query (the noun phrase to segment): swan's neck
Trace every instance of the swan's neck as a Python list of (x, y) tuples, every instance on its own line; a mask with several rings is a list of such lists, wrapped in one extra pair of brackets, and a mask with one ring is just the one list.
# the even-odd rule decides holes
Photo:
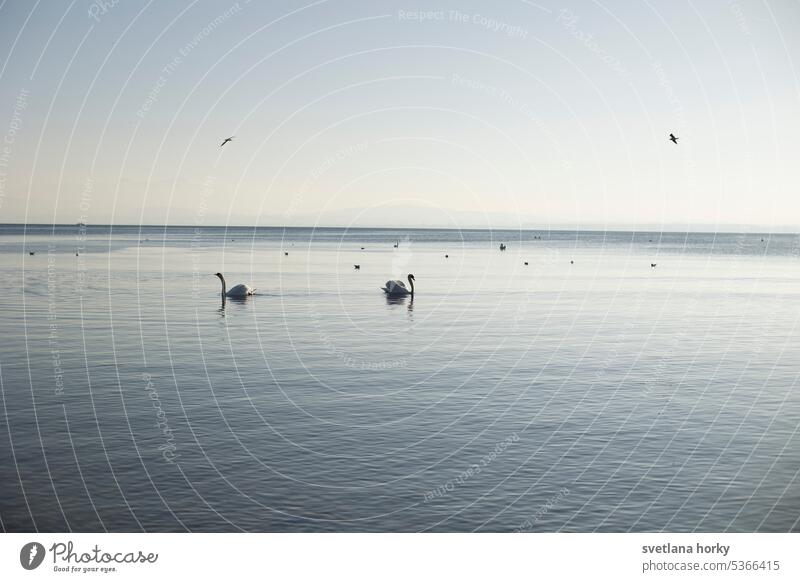
[(413, 279), (409, 277), (408, 280), (408, 281), (410, 285), (410, 293), (413, 297), (414, 293), (414, 281)]
[(226, 282), (223, 276), (218, 277), (220, 278), (222, 289), (221, 293), (223, 297), (226, 295)]

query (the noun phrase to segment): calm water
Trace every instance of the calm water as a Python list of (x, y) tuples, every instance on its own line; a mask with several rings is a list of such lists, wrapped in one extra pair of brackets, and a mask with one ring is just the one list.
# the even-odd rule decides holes
[[(4, 530), (217, 531), (559, 531), (697, 530), (784, 531), (800, 529), (800, 393), (797, 389), (800, 355), (800, 239), (795, 235), (265, 229), (118, 228), (32, 227), (0, 227), (0, 265), (7, 279), (0, 303), (0, 472), (0, 516)], [(414, 272), (418, 291), (414, 300), (387, 301), (380, 289), (387, 278)], [(260, 295), (221, 307), (216, 271), (224, 272), (230, 285), (247, 281)]]

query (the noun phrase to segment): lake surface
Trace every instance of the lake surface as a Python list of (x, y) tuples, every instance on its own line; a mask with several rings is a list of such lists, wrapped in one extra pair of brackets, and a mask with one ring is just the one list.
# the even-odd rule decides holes
[[(800, 327), (800, 238), (796, 235), (671, 233), (207, 228), (0, 226), (0, 265), (7, 281), (0, 303), (0, 518), (6, 531), (797, 531), (800, 515)], [(416, 298), (389, 302), (380, 290), (386, 279), (416, 274)], [(245, 282), (258, 288), (258, 296), (222, 305), (217, 270), (232, 284)]]

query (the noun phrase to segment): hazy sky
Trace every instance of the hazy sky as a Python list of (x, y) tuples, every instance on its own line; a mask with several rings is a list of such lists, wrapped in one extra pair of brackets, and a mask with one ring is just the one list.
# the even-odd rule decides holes
[[(0, 222), (227, 224), (321, 224), (451, 226), (779, 225), (800, 226), (800, 3), (795, 0), (764, 1), (507, 2), (216, 2), (108, 0), (61, 2), (4, 0), (0, 10)], [(670, 131), (680, 137), (678, 147), (666, 140)], [(237, 138), (222, 149), (218, 143), (232, 134)]]

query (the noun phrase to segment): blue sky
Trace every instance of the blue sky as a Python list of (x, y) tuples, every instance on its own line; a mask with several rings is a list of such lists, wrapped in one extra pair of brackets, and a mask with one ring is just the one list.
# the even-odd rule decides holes
[[(799, 4), (795, 2), (444, 2), (144, 2), (103, 0), (53, 3), (5, 0), (0, 8), (0, 167), (0, 221), (189, 224), (299, 224), (433, 226), (720, 226), (744, 224), (797, 227), (800, 223), (797, 161), (800, 157)], [(666, 140), (671, 131), (680, 137), (678, 147)], [(223, 148), (217, 146), (229, 134), (237, 139)]]

